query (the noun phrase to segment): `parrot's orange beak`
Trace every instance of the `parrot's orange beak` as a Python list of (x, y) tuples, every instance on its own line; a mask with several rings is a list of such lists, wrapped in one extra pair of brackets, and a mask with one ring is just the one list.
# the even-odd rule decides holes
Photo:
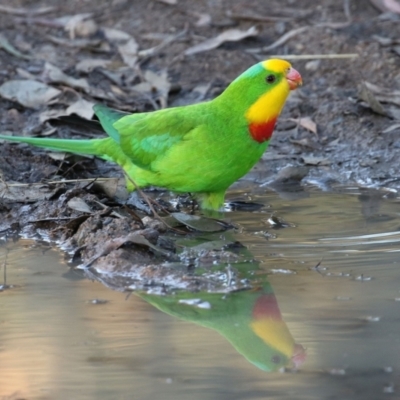
[(288, 71), (286, 75), (286, 78), (288, 82), (290, 90), (294, 90), (298, 87), (302, 85), (302, 78), (299, 72), (295, 69), (291, 67)]
[(299, 344), (295, 344), (293, 352), (293, 355), (291, 359), (293, 364), (295, 368), (297, 368), (302, 365), (305, 361), (307, 357), (307, 354), (303, 346)]

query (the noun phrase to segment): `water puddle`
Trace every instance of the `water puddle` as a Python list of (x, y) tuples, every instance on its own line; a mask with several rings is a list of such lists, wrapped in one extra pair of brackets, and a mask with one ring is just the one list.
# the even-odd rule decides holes
[(241, 258), (232, 263), (228, 260), (222, 268), (221, 279), (235, 282), (238, 290), (213, 293), (204, 290), (196, 293), (179, 292), (164, 296), (148, 293), (127, 294), (112, 290), (104, 284), (85, 278), (82, 272), (70, 268), (63, 253), (47, 245), (25, 240), (3, 242), (0, 250), (0, 399), (235, 399), (395, 399), (399, 398), (400, 358), (400, 201), (395, 195), (342, 187), (333, 193), (310, 190), (299, 196), (280, 196), (270, 191), (251, 199), (265, 206), (255, 211), (235, 211), (226, 215), (241, 229), (213, 235), (212, 240), (221, 239), (239, 242), (246, 247), (237, 250)]

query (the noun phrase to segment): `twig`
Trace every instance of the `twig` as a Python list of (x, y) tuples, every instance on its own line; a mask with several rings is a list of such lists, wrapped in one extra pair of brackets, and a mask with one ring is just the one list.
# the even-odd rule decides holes
[(37, 17), (15, 17), (15, 22), (18, 23), (23, 23), (29, 25), (35, 24), (36, 25), (40, 25), (52, 28), (63, 28), (64, 24), (54, 19), (55, 20), (45, 18)]
[(53, 6), (46, 6), (35, 9), (14, 8), (8, 6), (0, 5), (0, 12), (16, 15), (22, 16), (25, 15), (40, 15), (54, 11), (57, 8)]
[(278, 47), (282, 45), (295, 36), (309, 29), (314, 28), (324, 28), (339, 29), (347, 27), (351, 24), (351, 20), (348, 20), (344, 22), (326, 22), (317, 24), (310, 26), (306, 26), (290, 30), (273, 43), (271, 45), (258, 48), (248, 49), (247, 52), (253, 54), (255, 54), (263, 52), (267, 52)]
[(142, 64), (150, 58), (156, 55), (162, 50), (166, 47), (179, 39), (185, 37), (188, 31), (188, 28), (186, 28), (174, 36), (172, 36), (167, 38), (161, 42), (161, 43), (154, 47), (147, 49), (139, 51), (138, 56), (139, 54), (140, 60), (140, 64)]
[(31, 220), (29, 220), (26, 222), (30, 224), (33, 223), (37, 223), (55, 221), (59, 221), (72, 220), (77, 218), (78, 217), (74, 217), (70, 216), (72, 217), (59, 217), (47, 218)]
[(102, 182), (114, 180), (117, 178), (87, 178), (83, 179), (74, 179), (58, 181), (39, 182), (31, 183), (8, 183), (3, 181), (7, 187), (24, 187), (40, 185), (40, 186), (47, 185), (58, 184), (73, 183), (88, 182), (93, 183), (97, 181), (98, 182)]
[(315, 271), (320, 274), (320, 275), (325, 276), (320, 269), (320, 266), (323, 260), (322, 258), (314, 267), (310, 268), (310, 269)]
[(153, 214), (153, 216), (161, 221), (166, 224), (158, 214), (155, 210), (150, 200), (150, 199), (141, 189), (136, 183), (129, 175), (125, 174), (127, 179), (135, 186), (135, 188), (141, 196), (146, 202), (150, 209)]
[(7, 262), (9, 250), (6, 246), (5, 251), (5, 259), (3, 263), (3, 285), (0, 285), (0, 290), (8, 289), (7, 288), (7, 281), (6, 277), (7, 277), (6, 271), (7, 267)]
[(19, 51), (8, 41), (6, 37), (1, 34), (0, 35), (0, 48), (1, 48), (10, 54), (18, 58), (24, 59), (27, 60), (33, 58), (27, 55), (23, 54)]
[(229, 264), (226, 269), (227, 273), (227, 285), (228, 287), (232, 286), (232, 282), (234, 278), (233, 277), (232, 268), (230, 264)]
[(268, 55), (269, 58), (281, 58), (291, 60), (302, 60), (302, 59), (306, 60), (311, 59), (309, 60), (316, 59), (339, 59), (352, 58), (356, 58), (360, 55), (356, 53), (344, 53), (342, 54), (320, 54), (312, 55), (308, 54), (304, 55), (295, 55), (291, 54), (287, 55)]
[(295, 18), (293, 17), (287, 17), (267, 16), (263, 16), (248, 14), (238, 14), (230, 12), (227, 12), (226, 15), (230, 18), (236, 20), (244, 20), (260, 22), (279, 22), (283, 21), (284, 22), (291, 21)]
[(176, 228), (172, 227), (162, 218), (160, 216), (155, 210), (152, 204), (151, 205), (152, 201), (160, 207), (161, 209), (169, 214), (169, 212), (163, 207), (155, 201), (153, 200), (143, 192), (132, 178), (126, 174), (125, 174), (127, 178), (135, 187), (135, 188), (142, 197), (145, 200), (153, 214), (154, 218), (158, 219), (161, 222), (169, 229), (175, 232), (182, 234), (186, 234), (187, 233)]
[(266, 52), (271, 50), (282, 45), (295, 36), (301, 33), (310, 28), (310, 26), (307, 26), (303, 27), (290, 30), (269, 46), (265, 46), (260, 48), (255, 48), (247, 50), (247, 52), (252, 53), (257, 53)]
[(102, 210), (105, 210), (110, 211), (110, 215), (114, 215), (116, 217), (121, 219), (125, 219), (125, 217), (113, 210), (112, 209), (111, 207), (107, 206), (99, 201), (93, 199), (92, 201), (96, 203), (104, 209)]
[[(75, 168), (75, 166), (80, 165), (85, 160), (79, 160), (81, 161), (77, 161), (65, 171), (62, 175), (64, 176), (68, 174), (69, 172)], [(63, 164), (64, 164), (65, 159), (66, 158), (62, 159), (58, 169), (55, 175), (59, 172)]]
[(348, 21), (351, 21), (352, 17), (351, 17), (350, 0), (343, 0), (343, 5), (344, 13)]
[(351, 22), (350, 19), (349, 21), (341, 22), (326, 22), (313, 25), (313, 27), (321, 28), (340, 29), (350, 26)]

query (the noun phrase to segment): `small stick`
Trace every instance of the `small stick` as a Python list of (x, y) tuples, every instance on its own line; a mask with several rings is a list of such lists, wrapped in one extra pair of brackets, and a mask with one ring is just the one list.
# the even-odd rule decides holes
[(351, 17), (350, 0), (343, 0), (343, 5), (344, 13), (348, 21), (351, 21), (352, 17)]
[(293, 17), (288, 17), (266, 16), (261, 16), (249, 14), (240, 14), (232, 13), (228, 12), (227, 15), (230, 18), (236, 20), (246, 20), (260, 22), (278, 22), (283, 21), (281, 22), (291, 21), (295, 18)]
[(74, 179), (58, 181), (38, 182), (32, 183), (26, 184), (28, 183), (8, 183), (4, 181), (3, 182), (9, 187), (23, 187), (39, 185), (63, 184), (68, 183), (75, 183), (86, 182), (93, 183), (97, 181), (98, 182), (104, 182), (112, 180), (115, 180), (115, 178), (87, 178), (83, 179)]
[(295, 29), (293, 29), (289, 31), (280, 37), (280, 38), (270, 45), (259, 48), (255, 48), (247, 50), (250, 53), (257, 53), (266, 52), (280, 46), (285, 43), (290, 39), (295, 36), (301, 33), (310, 28), (310, 26), (305, 26)]
[(7, 289), (7, 281), (6, 276), (7, 262), (9, 250), (10, 249), (6, 248), (5, 259), (3, 263), (3, 285), (0, 286), (0, 289)]
[(319, 54), (313, 55), (309, 54), (301, 55), (296, 55), (292, 54), (286, 55), (268, 55), (269, 58), (279, 58), (291, 60), (303, 60), (324, 59), (340, 59), (355, 58), (359, 57), (359, 54), (355, 53), (344, 53), (342, 54)]
[(52, 11), (56, 10), (56, 7), (52, 6), (46, 6), (35, 9), (15, 8), (2, 5), (0, 5), (0, 12), (1, 12), (14, 15), (40, 15), (52, 12)]
[(141, 195), (148, 205), (154, 217), (164, 224), (167, 228), (178, 233), (182, 234), (186, 234), (187, 233), (176, 228), (172, 227), (164, 221), (156, 211), (151, 203), (152, 201), (156, 204), (160, 206), (164, 211), (168, 212), (165, 208), (161, 206), (156, 202), (149, 197), (143, 192), (132, 178), (126, 174), (125, 174), (128, 180), (133, 183), (133, 184), (140, 195)]
[(110, 214), (113, 215), (118, 218), (122, 219), (126, 218), (125, 217), (113, 210), (112, 209), (112, 208), (107, 206), (99, 201), (95, 200), (92, 200), (105, 210), (110, 211)]

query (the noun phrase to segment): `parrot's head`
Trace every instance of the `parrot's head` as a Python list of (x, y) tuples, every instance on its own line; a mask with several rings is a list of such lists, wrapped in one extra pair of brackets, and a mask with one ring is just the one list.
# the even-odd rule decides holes
[(277, 119), (282, 110), (290, 91), (302, 85), (302, 79), (300, 73), (292, 67), (290, 63), (284, 60), (278, 59), (270, 59), (254, 65), (247, 70), (232, 82), (220, 97), (225, 103), (230, 102), (230, 108), (236, 107), (239, 114), (245, 117), (249, 125), (249, 130), (254, 140), (261, 143), (270, 139)]
[(270, 59), (260, 63), (264, 69), (265, 81), (269, 86), (278, 85), (282, 84), (282, 89), (286, 86), (289, 90), (293, 90), (302, 85), (302, 78), (299, 72), (292, 67), (290, 63), (284, 60), (278, 59)]
[(302, 79), (300, 73), (292, 67), (290, 63), (284, 60), (278, 59), (271, 59), (259, 63), (250, 68), (241, 75), (238, 79), (238, 84), (247, 88), (243, 94), (249, 107), (246, 111), (246, 116), (249, 122), (258, 123), (262, 123), (266, 121), (277, 117), (280, 113), (288, 96), (290, 91), (295, 89), (302, 84)]
[(255, 103), (260, 97), (267, 93), (278, 101), (278, 97), (283, 99), (283, 104), (290, 91), (302, 85), (302, 78), (299, 72), (293, 68), (288, 61), (280, 59), (269, 59), (254, 65), (248, 69), (232, 82), (228, 88), (231, 95), (235, 94), (240, 95), (241, 99), (250, 105)]

